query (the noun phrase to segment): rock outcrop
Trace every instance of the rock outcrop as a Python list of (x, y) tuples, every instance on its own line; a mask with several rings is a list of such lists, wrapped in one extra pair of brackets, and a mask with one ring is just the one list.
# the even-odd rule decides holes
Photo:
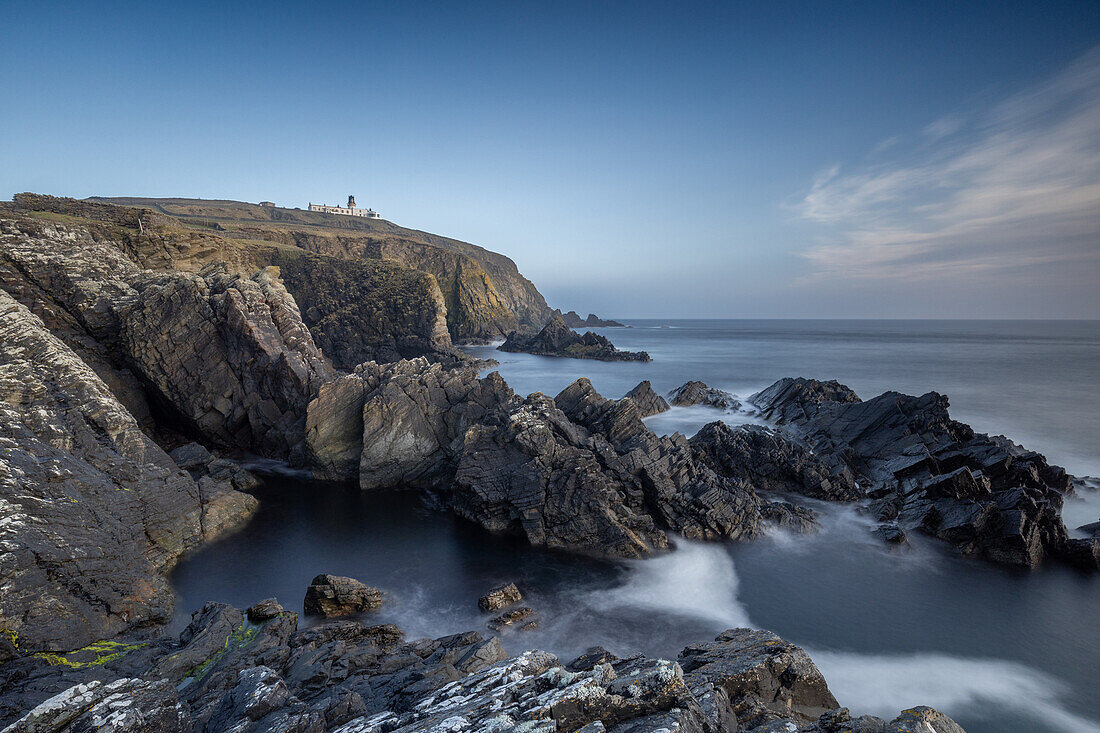
[(908, 709), (890, 723), (866, 715), (853, 721), (848, 710), (838, 706), (819, 671), (802, 649), (768, 632), (737, 628), (723, 633), (713, 642), (687, 646), (676, 660), (629, 656), (621, 659), (603, 650), (592, 650), (567, 665), (543, 650), (508, 657), (499, 640), (471, 632), (409, 642), (398, 628), (340, 620), (298, 631), (296, 615), (284, 612), (255, 624), (250, 614), (222, 604), (206, 604), (176, 641), (160, 637), (135, 643), (118, 641), (120, 652), (86, 664), (54, 665), (35, 657), (20, 658), (0, 668), (0, 723), (13, 732), (91, 730), (74, 721), (109, 721), (126, 731), (328, 731), (378, 733), (385, 731), (502, 730), (644, 732), (666, 729), (690, 733), (797, 730), (806, 733), (837, 733), (842, 730), (953, 733), (962, 731), (950, 718), (930, 708)]
[(740, 408), (741, 404), (732, 394), (719, 389), (710, 387), (701, 381), (688, 381), (670, 393), (671, 404), (677, 406), (688, 406), (703, 405), (725, 410), (736, 409)]
[(517, 603), (523, 599), (522, 593), (514, 583), (508, 583), (496, 586), (479, 598), (478, 603), (479, 608), (483, 611), (489, 611), (498, 610)]
[(172, 593), (163, 575), (182, 554), (238, 524), (255, 509), (256, 499), (235, 491), (231, 480), (215, 478), (197, 483), (145, 434), (100, 378), (36, 316), (0, 290), (0, 554), (0, 631), (19, 654), (79, 648), (134, 626), (167, 621), (171, 611)]
[(654, 391), (649, 381), (645, 380), (637, 385), (625, 395), (623, 399), (630, 399), (634, 401), (642, 417), (647, 417), (667, 411), (671, 408), (666, 400)]
[(747, 482), (757, 490), (795, 493), (819, 499), (842, 501), (853, 501), (863, 497), (852, 472), (842, 461), (833, 456), (818, 456), (798, 441), (766, 427), (749, 425), (732, 428), (724, 422), (713, 422), (704, 426), (690, 440), (692, 447), (704, 462), (720, 474)]
[(305, 594), (303, 609), (306, 615), (324, 616), (329, 618), (354, 615), (377, 609), (382, 605), (382, 591), (349, 577), (321, 574), (313, 579)]
[(560, 316), (555, 315), (537, 334), (531, 336), (516, 332), (510, 333), (506, 341), (497, 348), (503, 351), (528, 353), (537, 355), (610, 361), (634, 361), (647, 362), (652, 360), (646, 352), (631, 352), (617, 350), (607, 338), (592, 332), (587, 332), (582, 335), (575, 332), (567, 326)]
[(306, 405), (315, 385), (331, 376), (291, 296), (286, 292), (275, 269), (263, 269), (246, 278), (220, 263), (209, 264), (196, 274), (142, 270), (111, 241), (101, 241), (92, 229), (41, 222), (26, 218), (0, 219), (0, 287), (36, 313), (43, 313), (47, 326), (100, 372), (104, 379), (138, 416), (158, 412), (159, 422), (187, 431), (213, 444), (285, 458), (302, 443)]
[(588, 314), (587, 318), (581, 318), (577, 312), (572, 310), (564, 313), (559, 309), (554, 309), (553, 314), (561, 317), (568, 327), (575, 329), (589, 327), (626, 327), (625, 324), (612, 320), (608, 320), (602, 319), (592, 313)]
[(975, 433), (968, 425), (949, 419), (947, 397), (933, 392), (917, 397), (889, 392), (863, 403), (849, 388), (837, 383), (803, 379), (783, 379), (750, 399), (765, 414), (820, 455), (830, 456), (829, 471), (849, 469), (867, 495), (877, 499), (872, 507), (879, 521), (894, 521), (902, 530), (919, 530), (948, 542), (962, 552), (1009, 565), (1036, 567), (1047, 555), (1095, 570), (1100, 551), (1096, 540), (1069, 539), (1060, 516), (1064, 495), (1071, 490), (1070, 477), (1059, 467), (1049, 465), (1040, 454), (1023, 449), (1006, 438)]

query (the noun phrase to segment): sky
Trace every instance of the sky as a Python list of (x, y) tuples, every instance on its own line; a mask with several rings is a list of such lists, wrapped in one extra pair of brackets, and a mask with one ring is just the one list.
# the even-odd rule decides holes
[(527, 3), (56, 2), (4, 0), (0, 4), (0, 199), (23, 190), (70, 196), (148, 196), (270, 200), (284, 206), (343, 202), (349, 194), (395, 223), (480, 244), (512, 258), (554, 306), (613, 317), (848, 318), (1100, 318), (1100, 2), (925, 2)]

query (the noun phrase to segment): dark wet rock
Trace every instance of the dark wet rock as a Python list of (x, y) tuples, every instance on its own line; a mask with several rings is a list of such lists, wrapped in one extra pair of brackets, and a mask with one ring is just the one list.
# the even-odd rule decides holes
[(842, 384), (802, 379), (784, 379), (751, 398), (764, 415), (772, 418), (819, 454), (833, 456), (847, 466), (868, 495), (877, 497), (868, 510), (881, 521), (895, 519), (902, 530), (919, 530), (953, 544), (959, 551), (1009, 565), (1035, 567), (1047, 556), (1064, 559), (1076, 565), (1095, 566), (1090, 551), (1069, 539), (1060, 517), (1064, 495), (1071, 490), (1070, 477), (1059, 467), (1049, 465), (1040, 454), (1022, 448), (1004, 437), (983, 435), (948, 417), (948, 398), (934, 392), (918, 397), (889, 392), (864, 402)]
[(520, 626), (526, 630), (533, 630), (537, 625), (537, 617), (535, 611), (528, 607), (519, 607), (505, 612), (489, 621), (487, 625), (491, 629), (497, 631), (513, 626)]
[(285, 611), (276, 598), (272, 597), (255, 604), (247, 609), (246, 614), (249, 621), (257, 624), (277, 617)]
[(478, 599), (478, 606), (483, 611), (488, 611), (497, 610), (519, 602), (523, 599), (523, 595), (514, 583), (500, 584)]
[(636, 361), (647, 362), (652, 360), (646, 352), (632, 352), (617, 350), (606, 337), (588, 331), (582, 335), (571, 330), (560, 316), (555, 315), (540, 332), (532, 336), (514, 332), (510, 334), (505, 342), (497, 348), (503, 351), (528, 353), (538, 355), (573, 358), (592, 359), (607, 361)]
[[(114, 730), (164, 731), (350, 731), (529, 730), (648, 731), (678, 724), (681, 732), (714, 733), (725, 730), (789, 730), (774, 725), (787, 720), (808, 733), (835, 733), (841, 730), (893, 732), (916, 730), (958, 733), (945, 716), (923, 707), (906, 711), (890, 726), (868, 727), (837, 706), (819, 672), (804, 651), (768, 632), (737, 629), (724, 632), (713, 642), (688, 646), (677, 661), (632, 656), (621, 660), (601, 649), (591, 649), (566, 668), (551, 654), (533, 650), (510, 658), (497, 638), (485, 639), (475, 631), (407, 642), (399, 630), (364, 626), (356, 621), (331, 621), (297, 632), (297, 616), (286, 613), (252, 624), (243, 612), (223, 604), (207, 604), (177, 640), (151, 639), (133, 653), (84, 666), (59, 666), (29, 657), (0, 667), (0, 726), (24, 717), (52, 724), (13, 730), (92, 730), (84, 727), (64, 728), (66, 720), (102, 720), (102, 714), (123, 715), (137, 724)], [(905, 728), (916, 721), (929, 728)]]
[(625, 395), (623, 399), (630, 399), (634, 401), (642, 417), (647, 417), (667, 411), (671, 408), (666, 400), (654, 391), (649, 381), (645, 380), (637, 385)]
[(325, 574), (314, 577), (306, 593), (304, 603), (304, 611), (306, 615), (318, 615), (328, 617), (333, 617), (353, 615), (377, 609), (383, 604), (381, 591), (352, 578)]
[(1095, 538), (1100, 537), (1100, 521), (1095, 522), (1079, 526), (1077, 530)]
[(732, 629), (719, 635), (714, 642), (690, 645), (679, 654), (678, 661), (684, 672), (685, 682), (693, 688), (706, 682), (722, 688), (730, 699), (739, 724), (748, 729), (776, 719), (792, 719), (797, 722), (812, 722), (838, 706), (821, 673), (802, 649), (767, 631), (744, 629)]
[(600, 327), (626, 327), (625, 324), (612, 320), (608, 320), (602, 319), (591, 313), (585, 318), (581, 318), (575, 311), (569, 311), (564, 313), (559, 309), (555, 309), (553, 313), (561, 318), (569, 328)]
[(688, 406), (703, 405), (726, 410), (739, 408), (742, 404), (731, 394), (719, 389), (710, 387), (701, 381), (688, 381), (670, 393), (670, 401), (673, 406)]
[(77, 649), (133, 626), (166, 621), (172, 610), (172, 593), (163, 575), (182, 554), (245, 520), (256, 508), (256, 500), (223, 484), (195, 483), (143, 432), (137, 422), (91, 369), (22, 305), (0, 290), (0, 513), (4, 518), (0, 526), (0, 631), (20, 653)]
[(590, 647), (590, 648), (567, 664), (566, 667), (569, 671), (578, 672), (589, 671), (599, 664), (612, 663), (619, 661), (619, 658), (604, 648), (599, 646)]
[(749, 425), (733, 428), (725, 423), (716, 421), (705, 425), (690, 440), (692, 447), (710, 467), (722, 475), (748, 482), (757, 490), (796, 493), (816, 498), (843, 501), (854, 501), (862, 496), (851, 470), (840, 461), (818, 455), (799, 442), (773, 430), (760, 426)]
[(905, 532), (895, 525), (884, 524), (872, 531), (872, 534), (886, 544), (894, 546), (905, 546), (909, 544)]

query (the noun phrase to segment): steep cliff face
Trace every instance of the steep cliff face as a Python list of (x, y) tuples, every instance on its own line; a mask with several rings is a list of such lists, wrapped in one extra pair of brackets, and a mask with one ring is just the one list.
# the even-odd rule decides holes
[[(78, 648), (136, 625), (166, 621), (171, 609), (172, 595), (163, 573), (180, 555), (250, 514), (256, 500), (223, 485), (195, 483), (152, 441), (97, 375), (36, 316), (0, 289), (0, 556), (0, 631), (21, 653)], [(210, 512), (222, 517), (217, 523), (205, 521)]]
[[(337, 256), (321, 254), (325, 247), (314, 247), (310, 251), (298, 246), (293, 236), (260, 237), (255, 232), (235, 231), (239, 238), (230, 237), (224, 227), (207, 220), (189, 219), (186, 225), (177, 218), (146, 207), (136, 208), (30, 194), (19, 194), (12, 209), (28, 228), (51, 222), (78, 227), (93, 241), (106, 243), (145, 270), (198, 273), (210, 264), (223, 263), (231, 274), (248, 277), (270, 265), (280, 266), (287, 290), (301, 306), (303, 319), (313, 332), (317, 343), (337, 368), (350, 369), (359, 363), (372, 360), (386, 361), (421, 356), (449, 362), (463, 357), (453, 349), (447, 327), (447, 298), (428, 271), (413, 269), (396, 261), (384, 262), (376, 248), (365, 260), (350, 256), (355, 242), (335, 240), (330, 248)], [(33, 218), (20, 215), (34, 211)]]
[(118, 199), (94, 199), (130, 206), (140, 206), (162, 215), (169, 215), (191, 226), (215, 227), (228, 236), (242, 239), (270, 241), (344, 259), (389, 259), (434, 276), (446, 301), (448, 327), (454, 340), (497, 338), (517, 329), (530, 330), (542, 327), (552, 314), (544, 298), (509, 258), (468, 243), (395, 225), (391, 222), (273, 207), (262, 207), (241, 202), (173, 199), (122, 198)]

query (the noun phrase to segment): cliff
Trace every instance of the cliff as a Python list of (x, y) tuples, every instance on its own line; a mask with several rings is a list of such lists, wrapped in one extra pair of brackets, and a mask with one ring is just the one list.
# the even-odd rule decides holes
[(146, 209), (152, 213), (169, 216), (193, 228), (216, 231), (235, 239), (268, 241), (342, 259), (363, 260), (390, 260), (435, 277), (447, 308), (447, 326), (455, 341), (493, 339), (515, 330), (534, 330), (544, 325), (552, 313), (545, 300), (532, 283), (521, 275), (513, 260), (473, 244), (399, 226), (391, 222), (276, 207), (264, 207), (243, 202), (189, 199), (95, 198), (90, 200)]

